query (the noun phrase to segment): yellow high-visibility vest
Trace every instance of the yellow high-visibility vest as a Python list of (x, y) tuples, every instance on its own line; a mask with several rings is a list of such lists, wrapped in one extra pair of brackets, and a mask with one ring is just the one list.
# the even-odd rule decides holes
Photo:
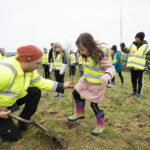
[(82, 65), (83, 63), (81, 54), (78, 58), (78, 61), (79, 65)]
[(69, 54), (66, 54), (67, 60), (69, 58)]
[(55, 59), (54, 57), (54, 60), (53, 69), (60, 70), (62, 66), (63, 62), (62, 64), (62, 55), (60, 54), (59, 53)]
[(3, 58), (8, 58), (4, 55), (0, 54), (0, 60), (5, 59)]
[(71, 64), (76, 63), (76, 59), (75, 54), (71, 54), (70, 56), (71, 62), (70, 61)]
[(48, 62), (48, 52), (45, 53), (44, 51), (42, 59), (42, 64), (47, 64)]
[(84, 71), (83, 78), (84, 78), (88, 81), (94, 83), (100, 83), (100, 78), (104, 73), (104, 72), (100, 67), (98, 63), (97, 65), (91, 57), (88, 57), (87, 60), (84, 65)]
[(135, 44), (132, 44), (130, 47), (130, 53), (128, 58), (127, 65), (128, 68), (132, 68), (132, 67), (136, 69), (144, 70), (146, 68), (145, 64), (146, 66), (146, 53), (150, 50), (150, 46), (149, 48), (148, 44), (143, 44), (138, 50), (137, 47)]
[(13, 56), (15, 57), (11, 57), (1, 60), (3, 61), (0, 61), (0, 102), (0, 107), (6, 107), (11, 106), (16, 103), (17, 100), (27, 95), (27, 90), (29, 86), (37, 87), (40, 89), (51, 91), (51, 90), (55, 91), (58, 83), (53, 81), (44, 79), (42, 76), (37, 73), (37, 69), (32, 72), (23, 72), (20, 63), (17, 59), (17, 56)]

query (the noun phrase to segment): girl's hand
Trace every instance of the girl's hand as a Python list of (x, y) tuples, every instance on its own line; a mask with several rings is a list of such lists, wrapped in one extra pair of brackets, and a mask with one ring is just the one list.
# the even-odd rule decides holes
[(10, 110), (4, 109), (0, 109), (0, 118), (8, 119), (6, 118), (10, 117), (8, 115), (12, 112)]
[(65, 82), (64, 85), (64, 89), (70, 88), (68, 89), (73, 89), (74, 86), (73, 86), (72, 82), (68, 81), (69, 82)]
[(104, 83), (107, 84), (110, 79), (111, 81), (111, 78), (109, 74), (107, 73), (105, 73), (100, 79), (100, 83)]

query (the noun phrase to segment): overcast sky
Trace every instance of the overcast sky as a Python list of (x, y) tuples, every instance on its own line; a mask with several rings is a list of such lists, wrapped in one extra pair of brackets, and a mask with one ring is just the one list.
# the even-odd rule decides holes
[(50, 48), (50, 42), (60, 42), (65, 47), (68, 43), (72, 43), (72, 48), (76, 50), (74, 43), (80, 33), (87, 32), (91, 33), (95, 39), (101, 42), (106, 42), (110, 47), (115, 44), (119, 47), (121, 39), (120, 32), (121, 34), (120, 25), (120, 17), (121, 1), (123, 1), (122, 22), (122, 40), (128, 45), (133, 41), (136, 33), (140, 31), (144, 31), (146, 35), (145, 39), (150, 43), (150, 0), (0, 0), (0, 47), (4, 47), (8, 51), (16, 51), (17, 48), (24, 45), (32, 44), (37, 46), (42, 49), (45, 47)]

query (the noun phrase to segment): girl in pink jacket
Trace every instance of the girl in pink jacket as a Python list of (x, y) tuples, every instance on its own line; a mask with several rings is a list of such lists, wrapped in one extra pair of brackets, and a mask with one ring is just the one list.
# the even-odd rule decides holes
[[(81, 33), (76, 42), (76, 45), (80, 52), (82, 56), (86, 58), (86, 62), (84, 65), (84, 73), (77, 84), (76, 85), (74, 90), (73, 91), (73, 96), (75, 100), (76, 106), (76, 113), (73, 115), (68, 117), (68, 121), (75, 121), (79, 119), (83, 119), (85, 117), (84, 114), (85, 100), (86, 99), (90, 101), (91, 101), (91, 106), (95, 114), (97, 121), (97, 126), (92, 132), (93, 135), (98, 135), (104, 130), (105, 126), (104, 118), (104, 114), (103, 110), (100, 109), (98, 105), (102, 100), (104, 96), (104, 92), (106, 87), (107, 82), (113, 78), (115, 74), (115, 69), (114, 67), (111, 63), (108, 57), (104, 55), (103, 51), (98, 46), (96, 42), (92, 36), (88, 33)], [(84, 97), (85, 99), (81, 98), (80, 95)]]

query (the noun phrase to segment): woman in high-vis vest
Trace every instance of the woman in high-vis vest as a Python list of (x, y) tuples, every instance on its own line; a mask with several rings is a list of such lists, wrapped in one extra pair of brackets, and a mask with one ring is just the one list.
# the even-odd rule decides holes
[(38, 48), (32, 45), (26, 45), (28, 46), (23, 46), (17, 49), (18, 53), (18, 55), (16, 56), (7, 58), (0, 61), (0, 116), (0, 136), (1, 136), (3, 140), (12, 141), (17, 141), (20, 137), (20, 131), (28, 129), (27, 128), (27, 124), (26, 124), (19, 122), (19, 128), (15, 125), (11, 118), (8, 118), (8, 114), (15, 111), (19, 110), (19, 106), (25, 104), (25, 105), (22, 112), (21, 111), (20, 117), (24, 118), (25, 119), (30, 120), (31, 117), (35, 112), (38, 106), (41, 95), (41, 90), (53, 91), (57, 91), (58, 92), (66, 88), (72, 88), (73, 86), (71, 82), (61, 83), (55, 82), (51, 80), (45, 79), (40, 75), (38, 74), (37, 69), (40, 68), (41, 63), (43, 54), (41, 50)]
[[(62, 47), (60, 43), (56, 42), (54, 45), (53, 61), (55, 61), (51, 64), (50, 71), (52, 71), (53, 69), (54, 73), (55, 79), (57, 82), (64, 83), (64, 76), (67, 63), (67, 58), (65, 52), (64, 52)], [(53, 96), (59, 98), (64, 97), (64, 90), (62, 89), (63, 90), (58, 93), (58, 91), (55, 96)]]
[[(131, 96), (137, 96), (138, 99), (140, 99), (142, 98), (141, 94), (143, 89), (144, 75), (144, 70), (147, 68), (146, 63), (147, 65), (146, 60), (150, 61), (150, 47), (147, 42), (147, 41), (144, 40), (145, 34), (142, 32), (138, 32), (135, 37), (135, 41), (127, 48), (126, 48), (124, 43), (120, 43), (121, 49), (124, 53), (129, 53), (129, 55), (127, 63), (127, 67), (130, 68), (131, 72), (131, 79), (133, 91), (130, 95)], [(138, 85), (138, 89), (137, 87)]]
[(84, 59), (80, 53), (79, 51), (78, 55), (79, 54), (77, 61), (79, 66), (79, 70), (80, 76), (82, 76), (84, 72)]
[[(103, 131), (105, 127), (104, 118), (104, 111), (102, 110), (98, 107), (98, 103), (101, 103), (103, 98), (107, 82), (113, 78), (115, 74), (115, 69), (108, 57), (104, 56), (104, 55), (103, 51), (99, 48), (96, 42), (93, 38), (89, 33), (81, 33), (76, 42), (76, 45), (79, 50), (81, 55), (86, 59), (84, 66), (84, 73), (75, 87), (74, 91), (73, 92), (73, 96), (75, 100), (76, 106), (76, 113), (73, 115), (68, 117), (68, 121), (75, 121), (79, 119), (83, 119), (85, 116), (84, 111), (85, 103), (85, 99), (91, 101), (91, 106), (94, 112), (97, 119), (97, 126), (92, 132), (93, 135), (98, 135)], [(86, 99), (81, 98), (82, 95)]]
[(44, 53), (43, 51), (42, 63), (44, 71), (43, 73), (45, 78), (48, 79), (50, 78), (49, 65), (48, 58), (49, 54), (48, 53), (47, 48), (45, 48), (43, 49)]
[(75, 54), (71, 49), (70, 53), (68, 65), (69, 67), (69, 77), (74, 76), (76, 72), (76, 55)]
[[(117, 46), (115, 45), (113, 45), (111, 49), (112, 51), (111, 58), (112, 56), (112, 63), (115, 67), (116, 71), (116, 74), (117, 72), (120, 78), (121, 82), (120, 88), (121, 87), (125, 87), (124, 83), (124, 79), (122, 75), (122, 67), (121, 58), (121, 54), (118, 50), (117, 52)], [(107, 87), (114, 87), (115, 83), (115, 77), (113, 77), (110, 84), (107, 85)]]

